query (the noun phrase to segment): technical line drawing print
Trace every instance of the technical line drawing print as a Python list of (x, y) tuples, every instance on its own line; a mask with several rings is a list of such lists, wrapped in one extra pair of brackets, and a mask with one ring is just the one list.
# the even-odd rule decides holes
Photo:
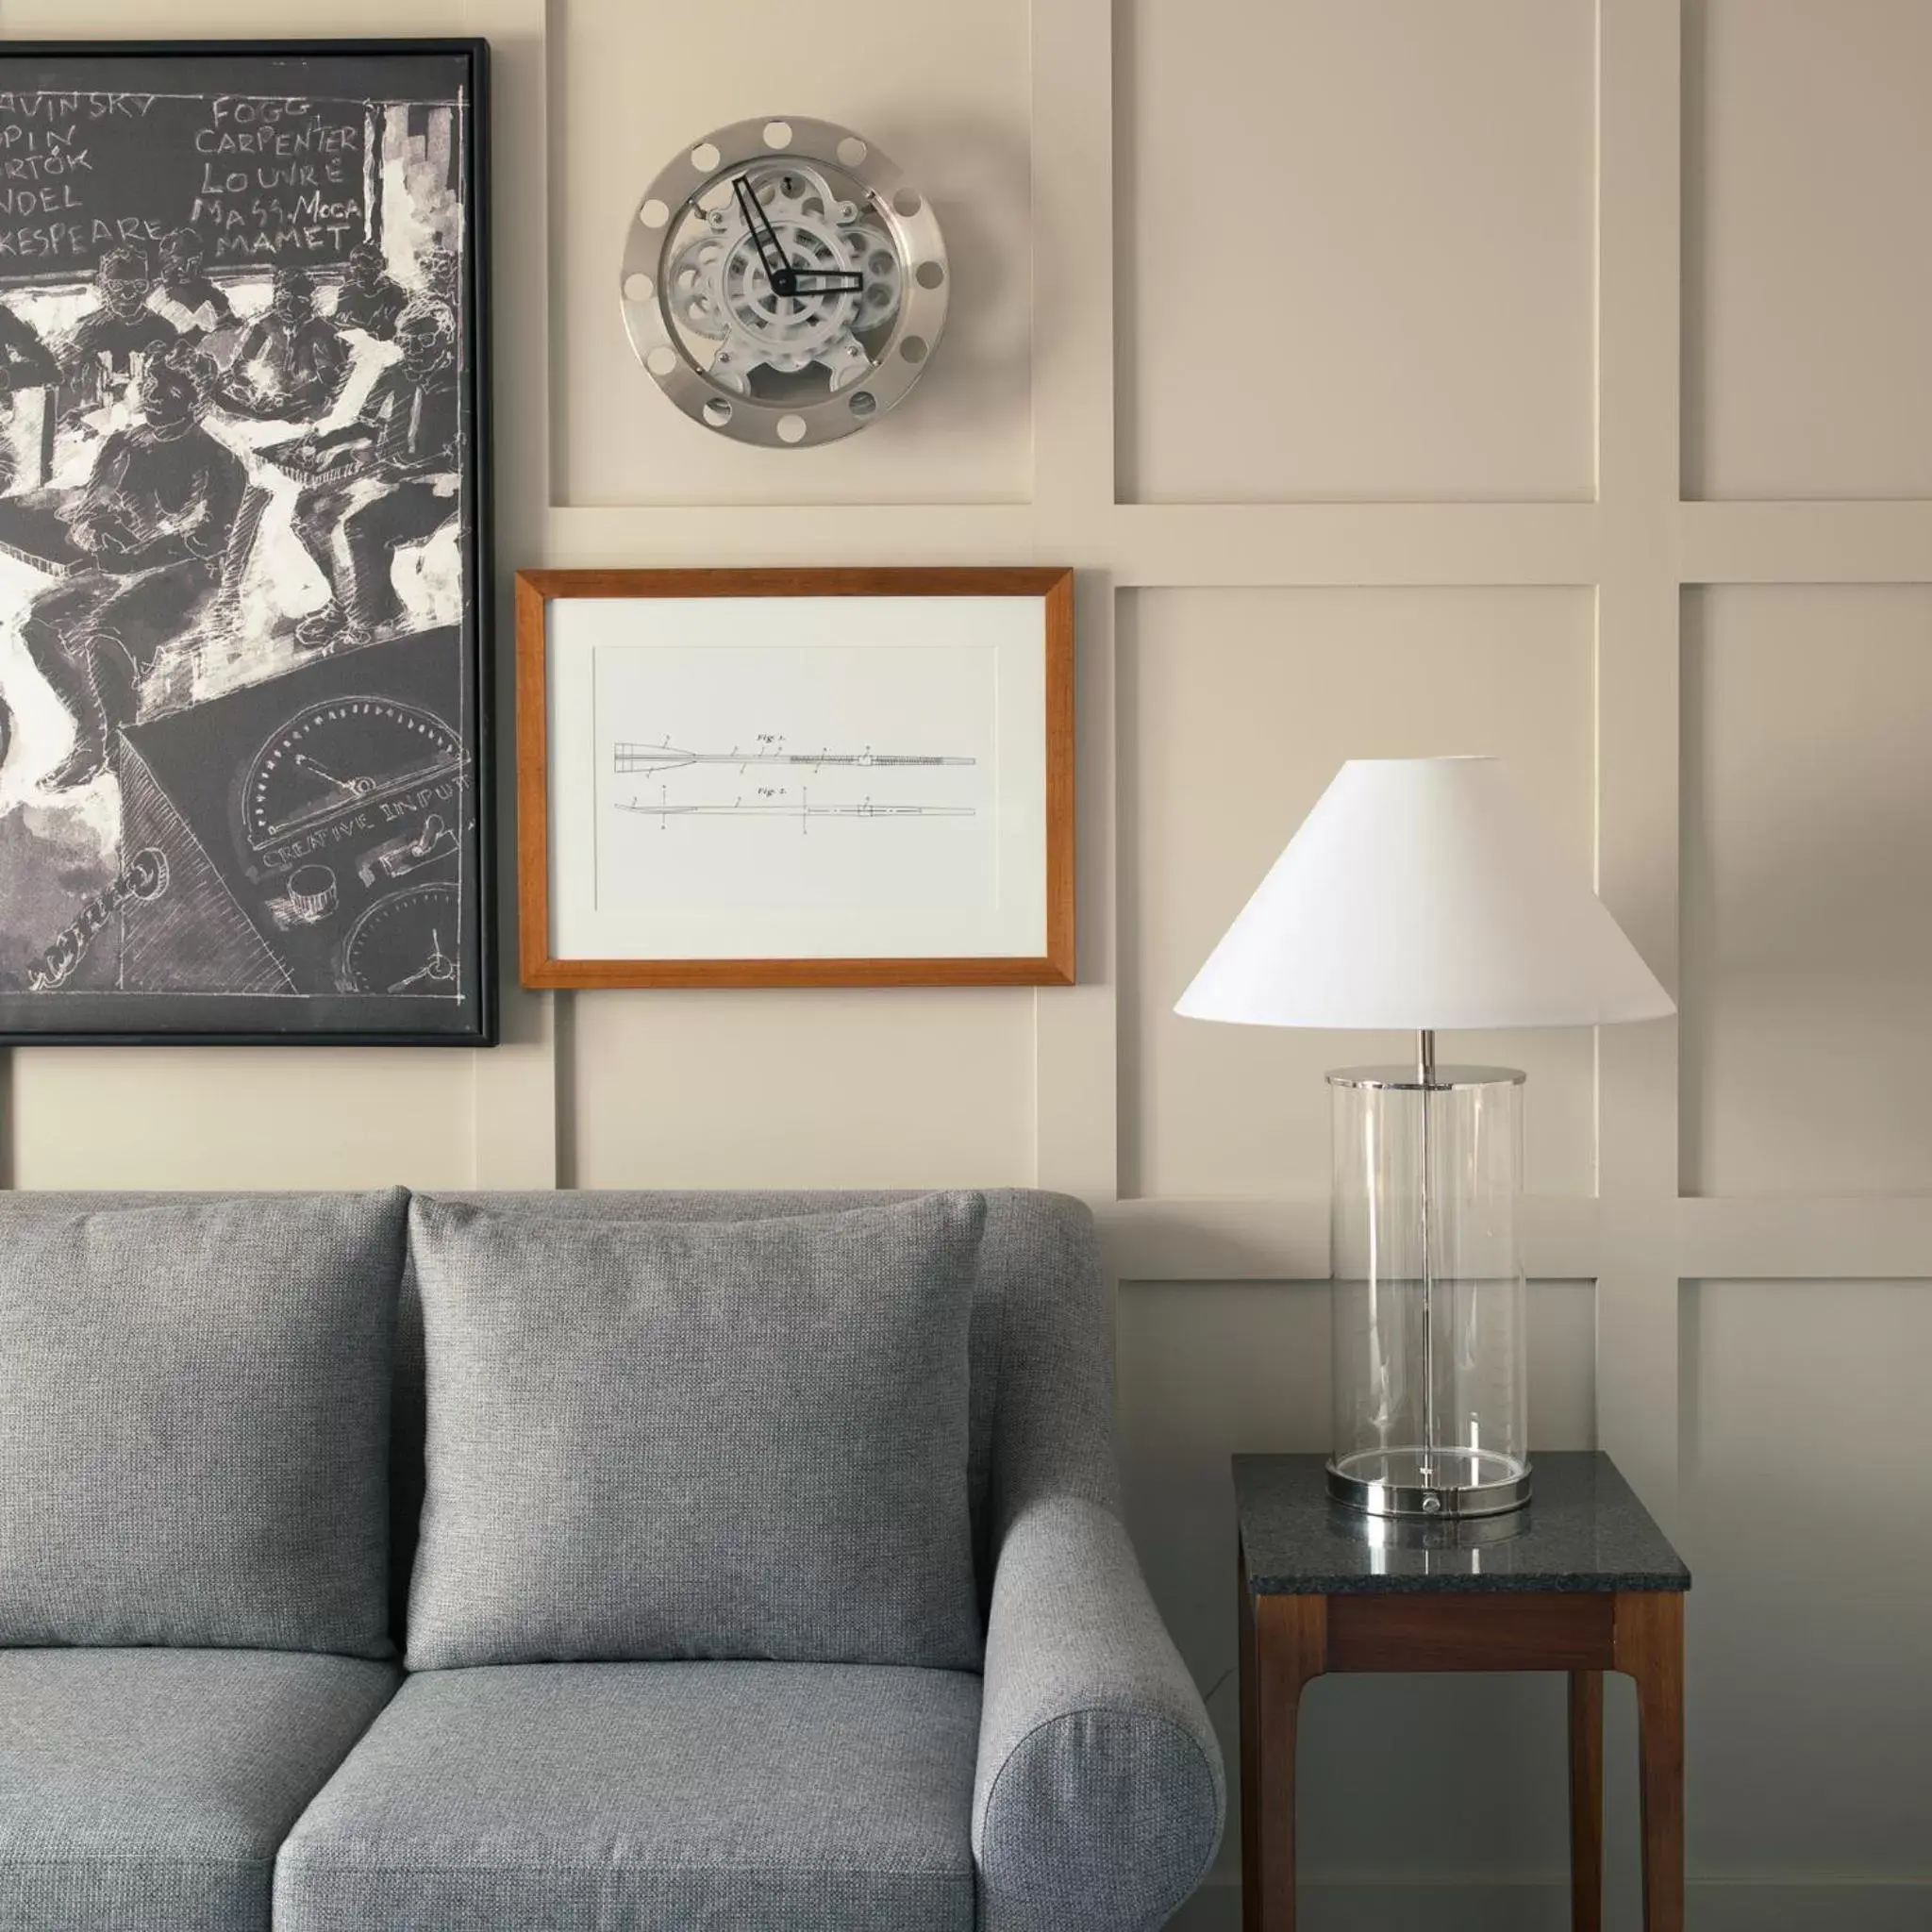
[(832, 752), (828, 747), (803, 753), (783, 751), (783, 738), (762, 735), (749, 752), (734, 746), (727, 752), (696, 752), (670, 745), (618, 741), (613, 749), (613, 771), (620, 774), (655, 774), (702, 765), (733, 766), (743, 769), (753, 765), (806, 768), (971, 767), (979, 762), (973, 757), (874, 752), (870, 747), (858, 752)]
[(797, 805), (769, 802), (685, 804), (670, 804), (665, 788), (660, 788), (660, 801), (654, 806), (636, 799), (616, 802), (618, 810), (658, 818), (663, 830), (672, 818), (708, 816), (737, 819), (794, 818), (801, 822), (801, 831), (808, 830), (808, 822), (814, 818), (894, 819), (969, 818), (976, 816), (975, 807), (873, 802), (870, 798), (857, 802), (813, 805), (804, 791)]

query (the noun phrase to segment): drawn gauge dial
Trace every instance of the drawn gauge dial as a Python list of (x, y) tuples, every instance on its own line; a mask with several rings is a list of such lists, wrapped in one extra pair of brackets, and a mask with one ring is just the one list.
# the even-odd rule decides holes
[(242, 829), (247, 844), (258, 856), (362, 808), (374, 808), (422, 787), (445, 784), (461, 774), (465, 760), (460, 739), (451, 725), (423, 708), (375, 696), (355, 696), (320, 702), (296, 714), (265, 741), (245, 772), (242, 803)]
[(454, 882), (431, 882), (401, 889), (372, 903), (357, 919), (341, 944), (336, 981), (344, 993), (453, 997), (461, 993), (458, 963), (460, 898)]
[(915, 385), (944, 328), (950, 273), (933, 208), (879, 149), (842, 125), (796, 117), (741, 122), (717, 129), (674, 158), (648, 187), (629, 228), (621, 271), (622, 311), (635, 354), (666, 394), (685, 414), (726, 438), (768, 447), (820, 443), (851, 434), (890, 411)]

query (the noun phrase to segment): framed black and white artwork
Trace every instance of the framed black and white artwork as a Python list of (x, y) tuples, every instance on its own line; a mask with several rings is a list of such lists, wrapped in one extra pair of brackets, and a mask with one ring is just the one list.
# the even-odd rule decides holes
[(485, 44), (472, 40), (310, 42), (0, 42), (0, 1041), (490, 1044), (493, 1040), (485, 316)]

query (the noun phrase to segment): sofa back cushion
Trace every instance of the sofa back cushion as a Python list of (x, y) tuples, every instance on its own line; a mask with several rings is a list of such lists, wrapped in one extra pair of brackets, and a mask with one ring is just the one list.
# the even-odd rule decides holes
[(0, 1646), (142, 1644), (282, 1649), (388, 1657), (389, 1429), (398, 1287), (404, 1260), (407, 1194), (395, 1190), (367, 1194), (243, 1195), (109, 1205), (32, 1194), (0, 1195)]
[[(996, 1547), (1008, 1519), (1042, 1485), (1117, 1508), (1118, 1476), (1113, 1449), (1112, 1292), (1102, 1271), (1091, 1213), (1084, 1203), (1062, 1194), (1025, 1189), (989, 1189), (972, 1300), (968, 1481), (982, 1621), (988, 1609)], [(480, 1208), (525, 1224), (648, 1220), (690, 1224), (779, 1220), (894, 1205), (915, 1197), (910, 1191), (687, 1191), (551, 1190), (475, 1191), (423, 1197)], [(407, 1600), (424, 1494), (424, 1356), (421, 1306), (412, 1263), (406, 1265), (399, 1324), (392, 1435), (392, 1626), (400, 1648), (407, 1626)]]
[(409, 1603), (408, 1663), (417, 1669), (559, 1659), (725, 1657), (974, 1668), (982, 1655), (969, 1497), (970, 1326), (984, 1197), (954, 1192), (849, 1211), (734, 1223), (543, 1217), (417, 1198), (409, 1235), (426, 1359), (426, 1491)]

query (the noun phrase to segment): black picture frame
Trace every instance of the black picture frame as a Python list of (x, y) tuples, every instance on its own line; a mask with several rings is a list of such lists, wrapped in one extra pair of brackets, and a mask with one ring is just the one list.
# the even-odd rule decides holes
[[(234, 41), (0, 41), (0, 310), (69, 316), (36, 431), (17, 421), (35, 375), (27, 331), (0, 323), (0, 1044), (494, 1045), (498, 1038), (489, 273), (489, 46), (481, 38)], [(194, 469), (175, 453), (199, 433), (239, 457), (246, 495), (233, 514), (234, 476), (218, 449)], [(6, 768), (26, 741), (38, 784)], [(153, 313), (177, 327), (138, 352)], [(80, 322), (113, 309), (75, 354)], [(92, 434), (90, 471), (67, 440)], [(194, 420), (162, 449), (175, 409)], [(105, 261), (133, 245), (146, 264)], [(149, 281), (139, 315), (126, 285)]]

